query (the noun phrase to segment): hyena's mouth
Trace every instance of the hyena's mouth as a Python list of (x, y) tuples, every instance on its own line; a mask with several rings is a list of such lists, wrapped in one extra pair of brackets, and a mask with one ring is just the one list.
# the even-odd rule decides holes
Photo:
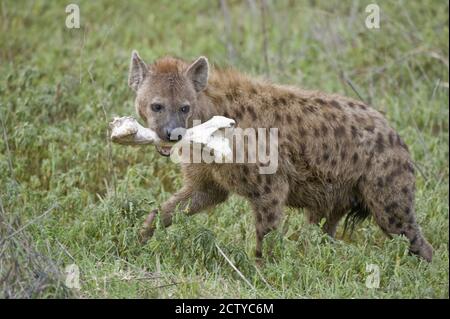
[(170, 156), (171, 151), (172, 147), (173, 146), (167, 145), (157, 145), (156, 148), (160, 155), (165, 156)]

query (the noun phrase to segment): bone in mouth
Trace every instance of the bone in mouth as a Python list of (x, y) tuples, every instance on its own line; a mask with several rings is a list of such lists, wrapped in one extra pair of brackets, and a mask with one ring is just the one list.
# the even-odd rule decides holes
[[(218, 132), (221, 129), (234, 127), (236, 121), (222, 116), (215, 116), (206, 122), (186, 130), (181, 142), (191, 142), (201, 144), (214, 150), (217, 156), (228, 156), (231, 152), (231, 150), (228, 139)], [(126, 116), (128, 117), (116, 117), (109, 125), (111, 129), (111, 140), (116, 143), (124, 145), (139, 145), (150, 144), (158, 146), (168, 142), (163, 142), (153, 130), (144, 127), (139, 124), (135, 118)]]

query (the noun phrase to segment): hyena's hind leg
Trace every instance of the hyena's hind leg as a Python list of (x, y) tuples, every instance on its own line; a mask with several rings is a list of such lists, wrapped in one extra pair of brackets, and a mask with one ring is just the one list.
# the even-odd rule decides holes
[(263, 240), (266, 235), (273, 230), (277, 229), (283, 217), (283, 207), (285, 203), (285, 196), (282, 194), (287, 194), (288, 184), (280, 181), (275, 181), (273, 186), (276, 191), (271, 191), (248, 198), (252, 205), (255, 218), (256, 234), (256, 245), (255, 254), (256, 258), (260, 259), (262, 258)]
[(311, 209), (305, 209), (305, 211), (309, 224), (319, 225), (323, 218), (325, 218), (325, 222), (323, 225), (323, 231), (329, 235), (330, 237), (335, 238), (338, 225), (340, 220), (342, 219), (346, 212), (345, 210), (340, 210), (334, 211), (327, 216), (321, 212)]
[(362, 184), (362, 192), (367, 205), (377, 223), (385, 233), (390, 234), (403, 235), (407, 237), (410, 243), (410, 252), (418, 255), (430, 262), (432, 259), (433, 250), (431, 246), (424, 237), (419, 226), (416, 221), (415, 214), (414, 203), (415, 183), (414, 170), (410, 161), (392, 160), (388, 159), (383, 162), (384, 170), (378, 169), (366, 175), (366, 182)]

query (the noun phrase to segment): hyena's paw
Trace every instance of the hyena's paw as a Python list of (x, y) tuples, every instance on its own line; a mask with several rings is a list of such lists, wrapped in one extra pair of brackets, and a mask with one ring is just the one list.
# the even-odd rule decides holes
[(265, 261), (263, 257), (261, 256), (255, 256), (255, 265), (259, 268), (263, 268), (265, 265)]
[(154, 219), (155, 219), (157, 212), (157, 210), (153, 210), (146, 218), (140, 231), (139, 236), (139, 240), (141, 244), (145, 244), (153, 235), (155, 227), (154, 223), (155, 223)]
[(426, 240), (423, 236), (419, 235), (414, 238), (411, 242), (410, 252), (418, 255), (425, 259), (428, 263), (432, 261), (433, 252), (433, 248), (432, 247)]

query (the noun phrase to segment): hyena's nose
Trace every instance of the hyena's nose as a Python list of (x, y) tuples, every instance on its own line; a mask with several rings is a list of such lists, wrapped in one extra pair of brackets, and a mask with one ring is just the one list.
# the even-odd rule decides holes
[(182, 135), (178, 130), (174, 130), (166, 129), (166, 135), (168, 140), (173, 141), (180, 141), (182, 139)]

